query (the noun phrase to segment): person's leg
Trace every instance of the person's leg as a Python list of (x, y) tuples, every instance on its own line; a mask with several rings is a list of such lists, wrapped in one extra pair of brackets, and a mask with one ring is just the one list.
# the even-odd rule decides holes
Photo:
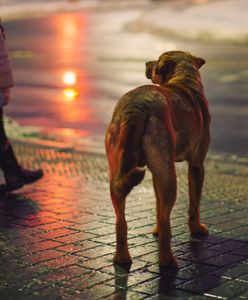
[(0, 167), (3, 171), (7, 187), (8, 187), (8, 191), (16, 190), (26, 184), (32, 183), (39, 179), (43, 176), (43, 171), (40, 169), (33, 171), (25, 169), (19, 164), (17, 159), (14, 153), (13, 149), (5, 131), (4, 124), (3, 110), (4, 109), (0, 108)]
[(12, 148), (10, 142), (7, 137), (4, 126), (4, 121), (3, 110), (4, 109), (0, 108), (0, 164), (1, 168), (4, 173), (11, 169), (11, 170), (15, 170), (20, 168)]
[(3, 110), (1, 106), (0, 109), (0, 145), (1, 149), (3, 144), (4, 145), (7, 139), (7, 137), (4, 129), (3, 120)]

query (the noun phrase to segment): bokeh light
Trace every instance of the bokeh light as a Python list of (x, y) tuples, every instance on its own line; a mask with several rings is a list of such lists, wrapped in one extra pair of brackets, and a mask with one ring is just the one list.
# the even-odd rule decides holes
[(73, 71), (66, 71), (63, 75), (63, 80), (64, 84), (69, 85), (74, 85), (77, 81), (77, 76), (75, 72)]

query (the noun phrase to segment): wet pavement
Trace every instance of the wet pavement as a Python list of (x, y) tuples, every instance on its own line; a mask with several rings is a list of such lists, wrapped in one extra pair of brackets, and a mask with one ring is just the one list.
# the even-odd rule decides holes
[(183, 162), (177, 165), (178, 197), (172, 214), (173, 250), (179, 262), (178, 272), (169, 269), (161, 270), (158, 264), (158, 241), (151, 233), (155, 223), (155, 202), (149, 172), (142, 184), (133, 190), (127, 200), (126, 214), (128, 222), (130, 251), (134, 261), (129, 270), (113, 265), (112, 260), (115, 249), (115, 218), (109, 195), (107, 176), (107, 163), (104, 155), (90, 152), (81, 152), (71, 149), (54, 147), (15, 141), (14, 147), (23, 165), (30, 168), (42, 167), (45, 172), (44, 178), (35, 184), (2, 198), (0, 202), (0, 247), (1, 251), (0, 298), (5, 299), (160, 299), (248, 299), (248, 251), (247, 188), (248, 161), (246, 157), (226, 156), (210, 152), (206, 162), (206, 178), (202, 200), (202, 221), (209, 226), (210, 234), (206, 240), (202, 241), (191, 238), (187, 226), (187, 185), (186, 166)]
[[(156, 58), (163, 52), (177, 49), (189, 51), (196, 55), (204, 57), (207, 62), (201, 69), (202, 77), (212, 116), (211, 129), (212, 135), (211, 150), (246, 155), (247, 155), (248, 144), (247, 125), (248, 65), (247, 45), (236, 45), (223, 42), (201, 42), (179, 39), (172, 35), (167, 35), (154, 31), (150, 32), (145, 26), (141, 27), (138, 21), (146, 22), (145, 16), (155, 4), (138, 4), (131, 7), (112, 8), (110, 7), (87, 9), (77, 12), (63, 12), (50, 14), (42, 17), (8, 21), (5, 24), (8, 37), (7, 41), (14, 66), (16, 85), (12, 92), (13, 100), (6, 109), (7, 114), (22, 124), (54, 129), (63, 128), (75, 130), (80, 137), (101, 137), (102, 141), (106, 125), (109, 121), (115, 104), (120, 97), (129, 90), (138, 86), (151, 83), (145, 77), (145, 62)], [(66, 80), (67, 72), (72, 72), (75, 76), (74, 81)]]

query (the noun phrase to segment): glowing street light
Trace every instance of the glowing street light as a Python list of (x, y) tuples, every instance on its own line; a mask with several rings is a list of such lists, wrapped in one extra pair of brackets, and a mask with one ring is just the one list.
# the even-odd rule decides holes
[(66, 71), (63, 76), (63, 82), (67, 85), (74, 85), (76, 83), (77, 79), (76, 73), (72, 71)]

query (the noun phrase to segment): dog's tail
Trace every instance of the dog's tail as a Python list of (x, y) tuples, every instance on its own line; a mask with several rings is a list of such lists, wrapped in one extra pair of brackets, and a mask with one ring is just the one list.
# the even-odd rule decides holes
[(116, 158), (118, 166), (116, 174), (113, 179), (112, 186), (114, 192), (124, 197), (130, 192), (133, 187), (137, 185), (143, 180), (145, 173), (146, 168), (143, 156), (143, 137), (146, 124), (146, 117), (142, 115), (138, 115), (132, 116), (132, 114), (129, 118), (121, 123), (118, 138), (118, 146)]
[(135, 167), (127, 173), (118, 176), (118, 175), (114, 178), (111, 189), (115, 194), (122, 197), (126, 197), (132, 189), (132, 188), (140, 183), (143, 179), (145, 175), (146, 167), (147, 166), (142, 166), (144, 167)]

